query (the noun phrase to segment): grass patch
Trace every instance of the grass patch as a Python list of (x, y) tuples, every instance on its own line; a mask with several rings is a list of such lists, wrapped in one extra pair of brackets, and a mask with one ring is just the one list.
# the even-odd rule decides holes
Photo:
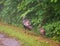
[(25, 46), (50, 46), (48, 43), (39, 41), (37, 40), (33, 37), (24, 33), (20, 32), (17, 31), (19, 30), (15, 30), (11, 28), (6, 26), (0, 25), (0, 32), (3, 32), (8, 34), (8, 35), (16, 37), (18, 39), (20, 40), (18, 41), (22, 41), (24, 45)]

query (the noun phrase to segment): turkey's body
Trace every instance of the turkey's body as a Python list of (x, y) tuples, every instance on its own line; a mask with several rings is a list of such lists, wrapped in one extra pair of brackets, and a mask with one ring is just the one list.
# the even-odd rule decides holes
[(29, 20), (28, 19), (24, 19), (23, 21), (23, 25), (25, 29), (32, 30), (32, 27)]
[(45, 35), (45, 30), (42, 28), (40, 28), (40, 33), (41, 35)]

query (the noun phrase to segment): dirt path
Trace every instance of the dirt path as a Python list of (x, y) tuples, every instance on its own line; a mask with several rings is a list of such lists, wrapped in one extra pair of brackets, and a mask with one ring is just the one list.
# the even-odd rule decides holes
[(54, 46), (60, 46), (60, 43), (50, 39), (40, 36), (36, 36), (36, 34), (35, 33), (27, 32), (26, 33), (23, 31), (24, 29), (16, 27), (16, 26), (9, 25), (2, 23), (0, 23), (0, 25), (6, 26), (13, 29), (14, 30), (19, 32), (21, 29), (21, 33), (22, 32), (31, 37), (33, 37), (37, 40), (39, 41), (48, 43)]
[(4, 34), (0, 33), (0, 46), (21, 46), (21, 45), (18, 40), (17, 40), (14, 38), (9, 37)]

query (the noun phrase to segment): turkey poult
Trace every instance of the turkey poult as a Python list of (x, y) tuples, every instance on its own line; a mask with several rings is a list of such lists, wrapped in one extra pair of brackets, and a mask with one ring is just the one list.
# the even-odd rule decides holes
[(41, 27), (39, 28), (40, 34), (44, 36), (45, 35), (45, 31), (44, 28)]

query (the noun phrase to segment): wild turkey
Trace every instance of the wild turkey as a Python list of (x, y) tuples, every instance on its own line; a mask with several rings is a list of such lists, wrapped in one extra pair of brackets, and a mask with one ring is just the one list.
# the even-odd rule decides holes
[(23, 25), (25, 29), (32, 30), (32, 27), (30, 21), (27, 19), (23, 19)]
[(44, 28), (40, 27), (39, 32), (40, 30), (40, 34), (44, 36), (45, 35), (45, 31)]

